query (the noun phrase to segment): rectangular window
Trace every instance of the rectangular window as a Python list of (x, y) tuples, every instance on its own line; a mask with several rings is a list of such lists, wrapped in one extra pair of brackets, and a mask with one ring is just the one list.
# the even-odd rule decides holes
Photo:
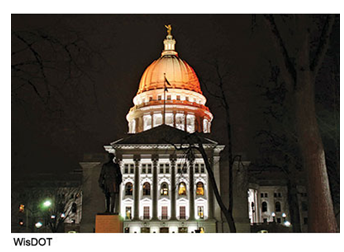
[(126, 214), (125, 219), (131, 219), (131, 207), (126, 207)]
[(181, 164), (179, 164), (181, 163), (177, 164), (177, 173), (181, 174), (182, 172)]
[(150, 233), (150, 227), (141, 227), (141, 233)]
[(195, 172), (196, 174), (199, 173), (199, 164), (197, 162), (195, 165)]
[(158, 100), (161, 100), (162, 98), (162, 96), (160, 95), (158, 95)]
[(167, 211), (167, 206), (162, 206), (162, 219), (167, 219), (168, 216)]
[(149, 219), (150, 217), (150, 215), (149, 206), (144, 206), (144, 214), (143, 218), (145, 219)]
[(185, 98), (186, 101), (189, 101), (189, 97), (187, 95)]
[(142, 174), (146, 174), (146, 170), (147, 172), (146, 168), (146, 164), (142, 164)]
[(268, 197), (268, 193), (265, 193), (264, 196), (266, 199)]
[(204, 219), (204, 207), (203, 206), (199, 206), (197, 207), (198, 211), (198, 215), (200, 219)]
[(171, 100), (171, 95), (167, 95), (167, 100)]
[(130, 173), (133, 174), (134, 172), (134, 164), (130, 164)]
[(304, 219), (304, 223), (302, 224), (307, 225), (308, 225), (308, 218), (306, 216)]
[(201, 164), (201, 173), (205, 173), (205, 165), (203, 164)]
[(153, 97), (151, 95), (149, 98), (149, 101), (152, 101), (153, 99)]
[(152, 165), (150, 164), (148, 164), (148, 174), (151, 174), (152, 172)]
[(188, 228), (186, 227), (179, 227), (178, 229), (178, 233), (188, 233)]
[(127, 164), (125, 164), (124, 169), (124, 173), (127, 174), (129, 170), (129, 165)]
[(281, 218), (277, 218), (277, 223), (281, 223)]
[(263, 192), (262, 194), (261, 192), (260, 197), (263, 198), (264, 196)]
[(186, 207), (184, 206), (180, 206), (180, 219), (186, 219)]
[(162, 174), (164, 173), (164, 166), (165, 165), (161, 164), (159, 166), (159, 173)]
[(165, 164), (165, 174), (169, 174), (169, 164), (167, 164), (169, 163)]
[(277, 193), (274, 193), (274, 197), (277, 197)]
[(181, 99), (180, 95), (177, 95), (177, 100), (180, 100)]

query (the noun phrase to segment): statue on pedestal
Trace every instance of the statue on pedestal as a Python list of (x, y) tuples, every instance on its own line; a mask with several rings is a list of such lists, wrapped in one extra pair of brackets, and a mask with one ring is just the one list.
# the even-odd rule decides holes
[(108, 158), (109, 156), (109, 160), (107, 163), (103, 164), (99, 178), (98, 182), (100, 187), (105, 195), (106, 201), (106, 211), (107, 213), (111, 213), (118, 214), (118, 210), (119, 192), (119, 187), (122, 182), (122, 175), (119, 164), (117, 162), (113, 162), (115, 156), (111, 153), (109, 153)]

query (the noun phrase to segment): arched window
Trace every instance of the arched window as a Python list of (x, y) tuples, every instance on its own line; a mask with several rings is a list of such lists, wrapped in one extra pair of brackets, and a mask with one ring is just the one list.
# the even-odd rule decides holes
[(146, 182), (143, 184), (143, 195), (150, 195), (150, 183)]
[(281, 206), (280, 202), (277, 201), (275, 204), (275, 212), (281, 212)]
[(73, 203), (71, 209), (72, 207), (72, 213), (76, 213), (77, 211), (77, 204), (75, 203)]
[(204, 194), (204, 186), (202, 182), (198, 182), (196, 185), (196, 195), (200, 195), (203, 196)]
[(168, 194), (168, 184), (165, 182), (164, 181), (161, 185), (161, 191), (160, 192), (162, 196), (167, 196)]
[(127, 195), (132, 196), (133, 194), (133, 186), (131, 182), (127, 182), (129, 183), (126, 183), (125, 188), (125, 195)]
[(267, 203), (266, 202), (262, 202), (262, 212), (267, 212)]
[(186, 195), (186, 186), (184, 182), (180, 182), (182, 183), (179, 183), (178, 192), (179, 195)]

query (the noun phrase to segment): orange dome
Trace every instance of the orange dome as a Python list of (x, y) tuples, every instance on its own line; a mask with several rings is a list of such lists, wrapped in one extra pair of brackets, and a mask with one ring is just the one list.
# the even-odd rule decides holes
[[(181, 59), (176, 55), (164, 55), (153, 62), (144, 72), (139, 85), (139, 89), (137, 94), (147, 91), (157, 89), (164, 89), (164, 73), (166, 73), (166, 77), (168, 81), (171, 85), (170, 88), (179, 89), (184, 89), (196, 92), (202, 94), (199, 81), (195, 72), (185, 61)], [(166, 84), (167, 88), (169, 86)]]

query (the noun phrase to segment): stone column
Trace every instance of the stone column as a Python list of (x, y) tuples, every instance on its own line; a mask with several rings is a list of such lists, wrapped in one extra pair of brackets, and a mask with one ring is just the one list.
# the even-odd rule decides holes
[(157, 170), (158, 156), (152, 156), (153, 170), (153, 184), (152, 201), (152, 208), (153, 206), (152, 213), (152, 220), (158, 220), (157, 212), (158, 202), (158, 181)]
[(171, 155), (170, 159), (171, 165), (171, 191), (170, 189), (171, 197), (171, 220), (176, 220), (176, 192), (175, 187), (176, 189), (175, 180), (175, 173), (176, 157)]
[(195, 214), (194, 193), (194, 169), (193, 164), (194, 166), (194, 160), (189, 160), (189, 203), (190, 209), (189, 216), (189, 220), (194, 220), (195, 218)]
[(141, 160), (137, 157), (134, 158), (135, 165), (135, 169), (134, 186), (134, 220), (139, 220), (139, 210), (140, 204), (139, 205), (140, 196), (139, 198), (140, 180), (140, 175), (139, 177), (140, 171), (139, 167), (140, 161)]

